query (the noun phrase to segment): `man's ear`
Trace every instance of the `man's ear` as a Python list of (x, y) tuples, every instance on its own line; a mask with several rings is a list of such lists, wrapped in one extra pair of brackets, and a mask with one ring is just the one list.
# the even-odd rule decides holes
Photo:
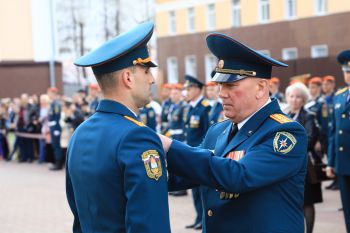
[(258, 90), (256, 96), (257, 99), (261, 99), (265, 94), (267, 92), (265, 91), (269, 89), (268, 80), (264, 79), (258, 79), (257, 82), (257, 88)]
[(130, 88), (133, 86), (134, 80), (134, 76), (132, 75), (132, 71), (129, 69), (123, 69), (121, 75), (121, 81), (125, 87)]

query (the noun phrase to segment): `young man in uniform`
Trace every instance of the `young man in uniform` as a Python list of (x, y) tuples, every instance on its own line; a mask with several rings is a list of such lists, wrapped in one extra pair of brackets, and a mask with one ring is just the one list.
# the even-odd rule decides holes
[(154, 79), (149, 69), (156, 66), (150, 59), (146, 43), (148, 42), (152, 35), (154, 27), (153, 23), (146, 22), (126, 33), (120, 35), (80, 58), (74, 63), (79, 66), (91, 66), (105, 98), (100, 101), (95, 113), (75, 130), (68, 147), (68, 157), (66, 177), (66, 189), (68, 201), (74, 216), (73, 232), (115, 232), (122, 233), (131, 232), (154, 233), (170, 233), (167, 176), (164, 154), (161, 142), (154, 131), (144, 125), (137, 117), (138, 109), (150, 102), (151, 89)]

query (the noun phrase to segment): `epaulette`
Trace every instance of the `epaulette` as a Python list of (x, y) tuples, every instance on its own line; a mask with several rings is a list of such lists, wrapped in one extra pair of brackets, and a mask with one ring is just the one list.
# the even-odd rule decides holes
[(338, 95), (346, 91), (347, 89), (348, 91), (348, 87), (346, 87), (342, 89), (337, 91), (335, 94), (336, 95)]
[(133, 118), (125, 115), (124, 118), (125, 118), (130, 121), (136, 124), (137, 125), (143, 127), (141, 126), (145, 126), (144, 123), (141, 122), (136, 120), (136, 119)]
[(145, 106), (147, 108), (151, 108), (151, 104), (150, 103)]
[(294, 120), (292, 120), (286, 116), (282, 114), (274, 114), (270, 115), (270, 117), (271, 118), (276, 121), (282, 124), (285, 123), (291, 122)]
[(204, 99), (204, 100), (201, 101), (201, 103), (204, 107), (208, 107), (209, 106), (209, 102), (208, 101)]

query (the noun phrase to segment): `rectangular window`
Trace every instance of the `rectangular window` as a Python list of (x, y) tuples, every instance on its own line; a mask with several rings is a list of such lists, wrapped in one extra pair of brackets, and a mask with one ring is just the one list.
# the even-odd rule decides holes
[(282, 59), (286, 61), (291, 60), (296, 60), (298, 57), (298, 52), (297, 48), (284, 48), (282, 51)]
[(311, 48), (311, 57), (314, 58), (321, 58), (328, 57), (328, 45), (324, 45), (326, 44), (322, 45), (313, 45)]
[(178, 75), (178, 65), (177, 58), (175, 57), (171, 57), (167, 58), (167, 71), (168, 83), (177, 83), (179, 82)]
[(190, 32), (194, 32), (195, 30), (195, 19), (194, 8), (189, 8), (187, 13), (188, 15), (188, 20), (187, 25), (189, 33)]
[(215, 4), (209, 4), (207, 8), (207, 29), (210, 30), (215, 30), (216, 24), (216, 19), (215, 8)]
[(267, 56), (271, 57), (271, 52), (268, 50), (259, 50), (257, 51)]
[(240, 0), (232, 0), (232, 23), (233, 27), (239, 27), (241, 24), (241, 13)]
[(315, 2), (315, 11), (316, 15), (322, 15), (326, 13), (327, 13), (327, 0), (314, 0)]
[(194, 77), (197, 77), (197, 72), (196, 57), (193, 55), (189, 55), (191, 56), (186, 56), (185, 59), (185, 73)]
[(208, 55), (205, 55), (205, 74), (206, 82), (209, 82), (211, 79), (211, 73), (215, 68), (217, 65), (217, 59), (214, 55), (210, 54), (206, 54)]
[(296, 0), (285, 0), (286, 2), (285, 13), (286, 19), (295, 19), (296, 17)]
[(259, 20), (261, 23), (265, 23), (269, 21), (270, 16), (269, 15), (269, 0), (259, 0)]
[(176, 15), (175, 11), (170, 11), (169, 14), (169, 23), (168, 21), (169, 25), (168, 25), (169, 27), (169, 34), (173, 35), (176, 34)]

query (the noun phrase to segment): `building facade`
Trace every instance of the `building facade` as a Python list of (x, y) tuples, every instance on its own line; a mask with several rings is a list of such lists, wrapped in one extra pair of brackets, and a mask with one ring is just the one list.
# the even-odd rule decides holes
[[(48, 87), (54, 85), (62, 91), (62, 67), (60, 63), (54, 62), (55, 46), (53, 45), (54, 41), (50, 18), (50, 1), (42, 0), (14, 0), (10, 1), (0, 1), (0, 29), (1, 33), (0, 40), (0, 98), (5, 97), (19, 97), (22, 93), (35, 94), (40, 94), (45, 93)], [(50, 73), (50, 59), (52, 62), (52, 69)]]
[(285, 62), (289, 64), (289, 68), (273, 71), (273, 75), (281, 77), (283, 88), (289, 83), (289, 77), (309, 72), (312, 76), (335, 75), (339, 86), (343, 85), (341, 70), (336, 61), (336, 57), (339, 52), (350, 47), (350, 30), (346, 23), (350, 21), (350, 1), (344, 0), (215, 0), (204, 0), (200, 1), (190, 0), (157, 0), (156, 20), (158, 40), (157, 40), (159, 64), (169, 82), (182, 82), (184, 74), (193, 74), (203, 81), (209, 81), (211, 72), (217, 63), (216, 59), (207, 49), (205, 39), (207, 34), (214, 31), (227, 34), (237, 39), (267, 55)]

